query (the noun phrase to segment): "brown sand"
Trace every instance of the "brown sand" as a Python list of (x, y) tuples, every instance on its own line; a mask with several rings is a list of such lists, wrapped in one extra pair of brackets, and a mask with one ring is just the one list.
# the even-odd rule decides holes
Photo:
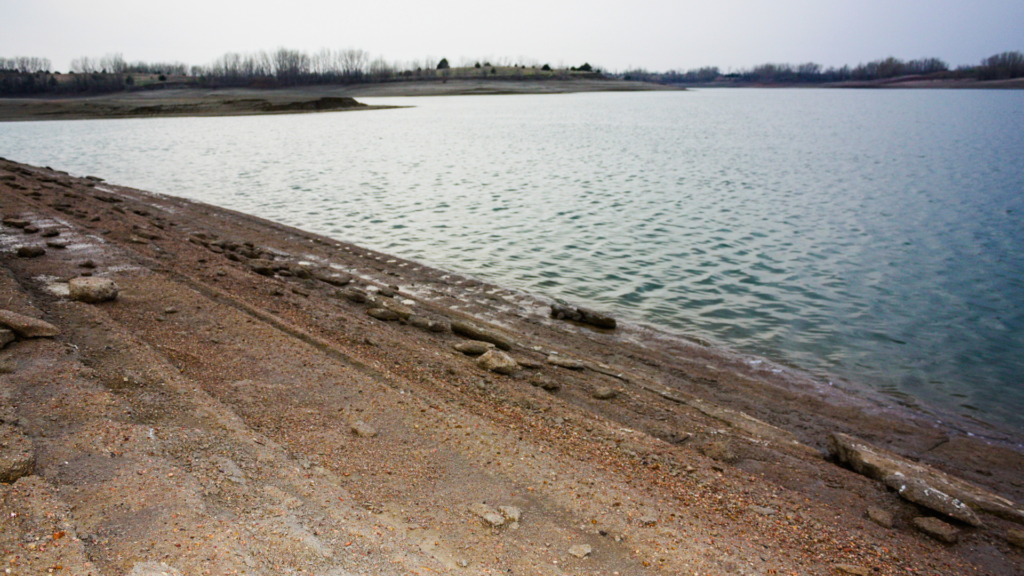
[[(0, 451), (27, 441), (35, 460), (34, 474), (0, 486), (0, 564), (14, 574), (280, 574), (367, 575), (414, 574), (1021, 574), (1023, 554), (1006, 539), (1019, 525), (988, 515), (979, 529), (957, 523), (959, 544), (943, 544), (914, 529), (913, 518), (932, 515), (881, 485), (823, 459), (827, 432), (844, 431), (946, 471), (1015, 500), (1024, 499), (1024, 463), (1017, 435), (978, 425), (985, 439), (873, 401), (831, 394), (813, 379), (632, 326), (603, 331), (548, 318), (545, 301), (232, 211), (0, 160), (0, 307), (51, 322), (62, 331), (54, 338), (21, 339), (0, 350), (0, 425), (10, 436)], [(507, 338), (522, 369), (507, 377), (487, 371), (452, 347), (465, 338), (415, 327), (423, 319), (473, 322)], [(115, 280), (121, 290), (118, 300), (95, 305), (68, 300), (65, 282), (83, 273)], [(380, 321), (366, 314), (372, 304), (352, 302), (340, 292), (353, 286), (368, 292), (376, 304), (414, 315), (403, 321)], [(519, 521), (494, 528), (479, 515), (478, 505), (518, 507)], [(67, 243), (33, 259), (16, 256), (18, 246), (46, 246), (47, 240)], [(892, 514), (895, 527), (885, 529), (865, 516), (872, 505)], [(582, 371), (557, 367), (545, 361), (553, 353), (583, 362)], [(595, 399), (599, 388), (612, 388), (615, 398)], [(346, 288), (335, 286), (341, 273), (353, 277)]]

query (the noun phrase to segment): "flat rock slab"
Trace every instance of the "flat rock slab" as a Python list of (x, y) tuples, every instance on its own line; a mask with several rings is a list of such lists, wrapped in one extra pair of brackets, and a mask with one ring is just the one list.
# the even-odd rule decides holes
[(512, 350), (512, 343), (503, 337), (495, 333), (461, 321), (452, 321), (451, 326), (452, 333), (474, 340), (492, 343), (501, 350)]
[(976, 527), (981, 525), (981, 521), (970, 507), (959, 500), (934, 488), (919, 478), (908, 478), (899, 471), (883, 480), (886, 485), (895, 490), (903, 498), (955, 519)]
[(0, 483), (12, 483), (22, 477), (32, 474), (35, 464), (35, 457), (31, 440), (20, 433), (18, 429), (8, 425), (0, 425)]
[(413, 315), (413, 310), (409, 307), (393, 300), (385, 300), (380, 303), (382, 307), (395, 314), (402, 320), (407, 320)]
[(551, 355), (546, 358), (546, 363), (556, 366), (572, 370), (582, 370), (586, 367), (583, 363), (577, 360), (556, 355)]
[(410, 325), (423, 330), (434, 333), (442, 333), (451, 332), (450, 324), (447, 320), (438, 318), (431, 318), (426, 316), (414, 314), (406, 320)]
[(957, 544), (959, 537), (959, 530), (952, 526), (936, 518), (930, 517), (918, 517), (913, 519), (913, 524), (917, 529), (935, 539), (948, 544)]
[(399, 314), (386, 308), (371, 308), (366, 311), (366, 314), (376, 319), (384, 321), (396, 321), (400, 319)]
[(352, 278), (350, 275), (342, 273), (323, 273), (321, 272), (314, 275), (315, 278), (331, 285), (340, 287), (345, 286), (351, 282)]
[(518, 363), (512, 358), (503, 352), (496, 350), (489, 350), (478, 358), (477, 365), (483, 369), (495, 372), (499, 374), (508, 375), (512, 374), (519, 369)]
[[(957, 510), (961, 509), (953, 500), (972, 509), (989, 513), (1019, 523), (1024, 523), (1024, 510), (1011, 501), (961, 479), (952, 476), (923, 464), (910, 461), (887, 450), (874, 446), (847, 434), (834, 433), (829, 435), (829, 450), (836, 461), (870, 478), (884, 482), (898, 490), (903, 486), (908, 486), (900, 495), (911, 501), (933, 509), (944, 514), (949, 514), (945, 510), (952, 506)], [(914, 497), (925, 501), (919, 503)], [(963, 520), (974, 525), (972, 521)]]
[(455, 350), (467, 355), (482, 355), (495, 347), (493, 344), (485, 342), (475, 341), (471, 341), (467, 342), (462, 342), (454, 345)]
[(48, 337), (56, 336), (60, 334), (60, 330), (56, 327), (46, 322), (27, 316), (6, 310), (0, 310), (0, 325), (5, 326), (10, 329), (19, 336), (25, 338)]
[(69, 294), (71, 299), (88, 303), (99, 303), (109, 301), (116, 299), (119, 291), (118, 285), (108, 278), (84, 277), (71, 279), (69, 283)]

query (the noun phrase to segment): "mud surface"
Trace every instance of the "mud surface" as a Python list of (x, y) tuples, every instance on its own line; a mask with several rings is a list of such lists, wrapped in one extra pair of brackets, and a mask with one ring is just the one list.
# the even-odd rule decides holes
[[(900, 498), (892, 489), (825, 459), (828, 432), (847, 433), (1020, 502), (1024, 497), (1024, 460), (1016, 434), (977, 424), (971, 433), (864, 397), (843, 397), (807, 375), (627, 325), (607, 330), (551, 319), (541, 299), (227, 210), (0, 160), (0, 308), (47, 321), (62, 331), (56, 338), (19, 338), (0, 350), (0, 425), (5, 429), (4, 456), (16, 449), (33, 456), (32, 473), (0, 487), (0, 561), (9, 573), (138, 574), (295, 574), (350, 575), (427, 574), (1021, 574), (1023, 554), (1006, 540), (1013, 522), (983, 513), (980, 528), (943, 518), (958, 534), (954, 545), (915, 529), (915, 518), (941, 516)], [(484, 370), (453, 346), (469, 342), (448, 328), (461, 322), (507, 346), (518, 367), (510, 376)], [(67, 281), (84, 274), (115, 280), (121, 291), (115, 300), (92, 305), (68, 299)], [(18, 257), (20, 247), (43, 247), (39, 256)]]

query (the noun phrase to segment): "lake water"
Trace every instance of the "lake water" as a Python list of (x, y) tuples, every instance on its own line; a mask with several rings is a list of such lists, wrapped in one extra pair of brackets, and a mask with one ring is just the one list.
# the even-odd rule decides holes
[(112, 182), (217, 204), (513, 287), (607, 310), (619, 317), (697, 336), (725, 346), (802, 367), (825, 378), (841, 377), (946, 410), (1024, 428), (1024, 91), (858, 91), (750, 89), (679, 92), (368, 99), (368, 103), (412, 104), (415, 108), (371, 112), (249, 117), (0, 123), (0, 156), (106, 178)]

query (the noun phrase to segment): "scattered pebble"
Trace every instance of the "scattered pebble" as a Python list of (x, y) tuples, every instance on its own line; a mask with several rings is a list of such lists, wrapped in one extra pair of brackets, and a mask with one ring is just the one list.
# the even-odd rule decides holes
[(1009, 543), (1015, 547), (1024, 549), (1024, 531), (1017, 529), (1012, 529), (1012, 528), (1007, 531), (1006, 538)]
[(584, 558), (592, 553), (592, 547), (586, 543), (581, 545), (576, 545), (572, 546), (568, 549), (568, 553), (578, 558)]
[(477, 365), (483, 369), (495, 372), (499, 374), (508, 375), (512, 374), (517, 371), (519, 367), (515, 360), (505, 353), (498, 350), (489, 350), (478, 358)]
[(374, 437), (378, 435), (378, 431), (373, 427), (363, 421), (360, 420), (355, 422), (351, 426), (351, 430), (357, 437)]
[(867, 511), (867, 515), (870, 520), (882, 527), (891, 529), (893, 526), (893, 517), (891, 513), (875, 506), (870, 506)]
[(45, 249), (39, 246), (22, 246), (17, 249), (17, 256), (25, 258), (33, 258), (42, 256), (46, 254)]
[(959, 537), (959, 530), (947, 523), (933, 517), (918, 517), (913, 519), (913, 524), (919, 530), (935, 539), (948, 544), (957, 544)]
[(94, 304), (108, 301), (116, 299), (120, 288), (111, 280), (107, 278), (87, 278), (74, 278), (69, 283), (69, 294), (71, 299)]

